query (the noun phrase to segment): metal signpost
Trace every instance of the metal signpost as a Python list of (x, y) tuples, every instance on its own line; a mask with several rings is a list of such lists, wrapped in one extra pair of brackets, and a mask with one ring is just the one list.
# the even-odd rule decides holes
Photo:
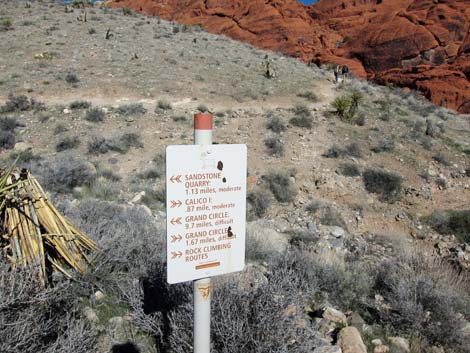
[(246, 145), (212, 145), (212, 115), (207, 113), (194, 115), (194, 145), (180, 145), (168, 146), (166, 151), (167, 191), (167, 281), (171, 284), (194, 280), (194, 353), (210, 353), (210, 316), (211, 282), (210, 277), (243, 270), (245, 260), (246, 190), (247, 150)]

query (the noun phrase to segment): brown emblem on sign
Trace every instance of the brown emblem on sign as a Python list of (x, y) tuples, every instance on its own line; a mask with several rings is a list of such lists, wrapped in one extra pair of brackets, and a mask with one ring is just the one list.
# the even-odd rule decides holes
[(200, 291), (202, 298), (207, 299), (210, 297), (211, 286), (210, 285), (206, 287), (198, 287), (199, 292)]

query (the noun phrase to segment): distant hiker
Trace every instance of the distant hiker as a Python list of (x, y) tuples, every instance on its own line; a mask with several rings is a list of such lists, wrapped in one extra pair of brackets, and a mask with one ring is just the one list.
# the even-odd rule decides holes
[(269, 79), (277, 77), (276, 76), (274, 69), (271, 68), (269, 60), (267, 61), (266, 62), (266, 66), (265, 77)]
[(344, 78), (348, 77), (349, 73), (349, 67), (345, 65), (342, 68), (341, 72), (343, 76), (343, 78)]
[(336, 68), (335, 66), (334, 71), (335, 83), (338, 83), (339, 81), (339, 77), (341, 69), (342, 68), (338, 65), (336, 65)]

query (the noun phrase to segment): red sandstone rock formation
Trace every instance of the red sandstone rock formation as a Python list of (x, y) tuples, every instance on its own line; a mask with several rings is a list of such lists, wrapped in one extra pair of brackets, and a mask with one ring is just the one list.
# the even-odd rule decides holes
[(284, 53), (308, 61), (312, 60), (316, 63), (335, 63), (349, 66), (356, 75), (374, 80), (381, 83), (390, 83), (419, 90), (434, 103), (445, 105), (462, 113), (470, 113), (470, 8), (468, 0), (320, 0), (317, 4), (306, 7), (294, 0), (114, 0), (113, 6), (127, 7), (166, 19), (188, 24), (200, 24), (210, 32), (227, 35), (235, 39), (245, 41), (259, 47)]

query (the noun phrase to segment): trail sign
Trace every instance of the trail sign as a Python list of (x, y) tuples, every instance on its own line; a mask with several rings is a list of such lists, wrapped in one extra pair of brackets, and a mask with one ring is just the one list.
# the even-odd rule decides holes
[(168, 146), (166, 150), (167, 228), (167, 283), (177, 283), (239, 271), (243, 269), (245, 261), (246, 192), (247, 158), (247, 145), (232, 144), (230, 145), (180, 145)]

